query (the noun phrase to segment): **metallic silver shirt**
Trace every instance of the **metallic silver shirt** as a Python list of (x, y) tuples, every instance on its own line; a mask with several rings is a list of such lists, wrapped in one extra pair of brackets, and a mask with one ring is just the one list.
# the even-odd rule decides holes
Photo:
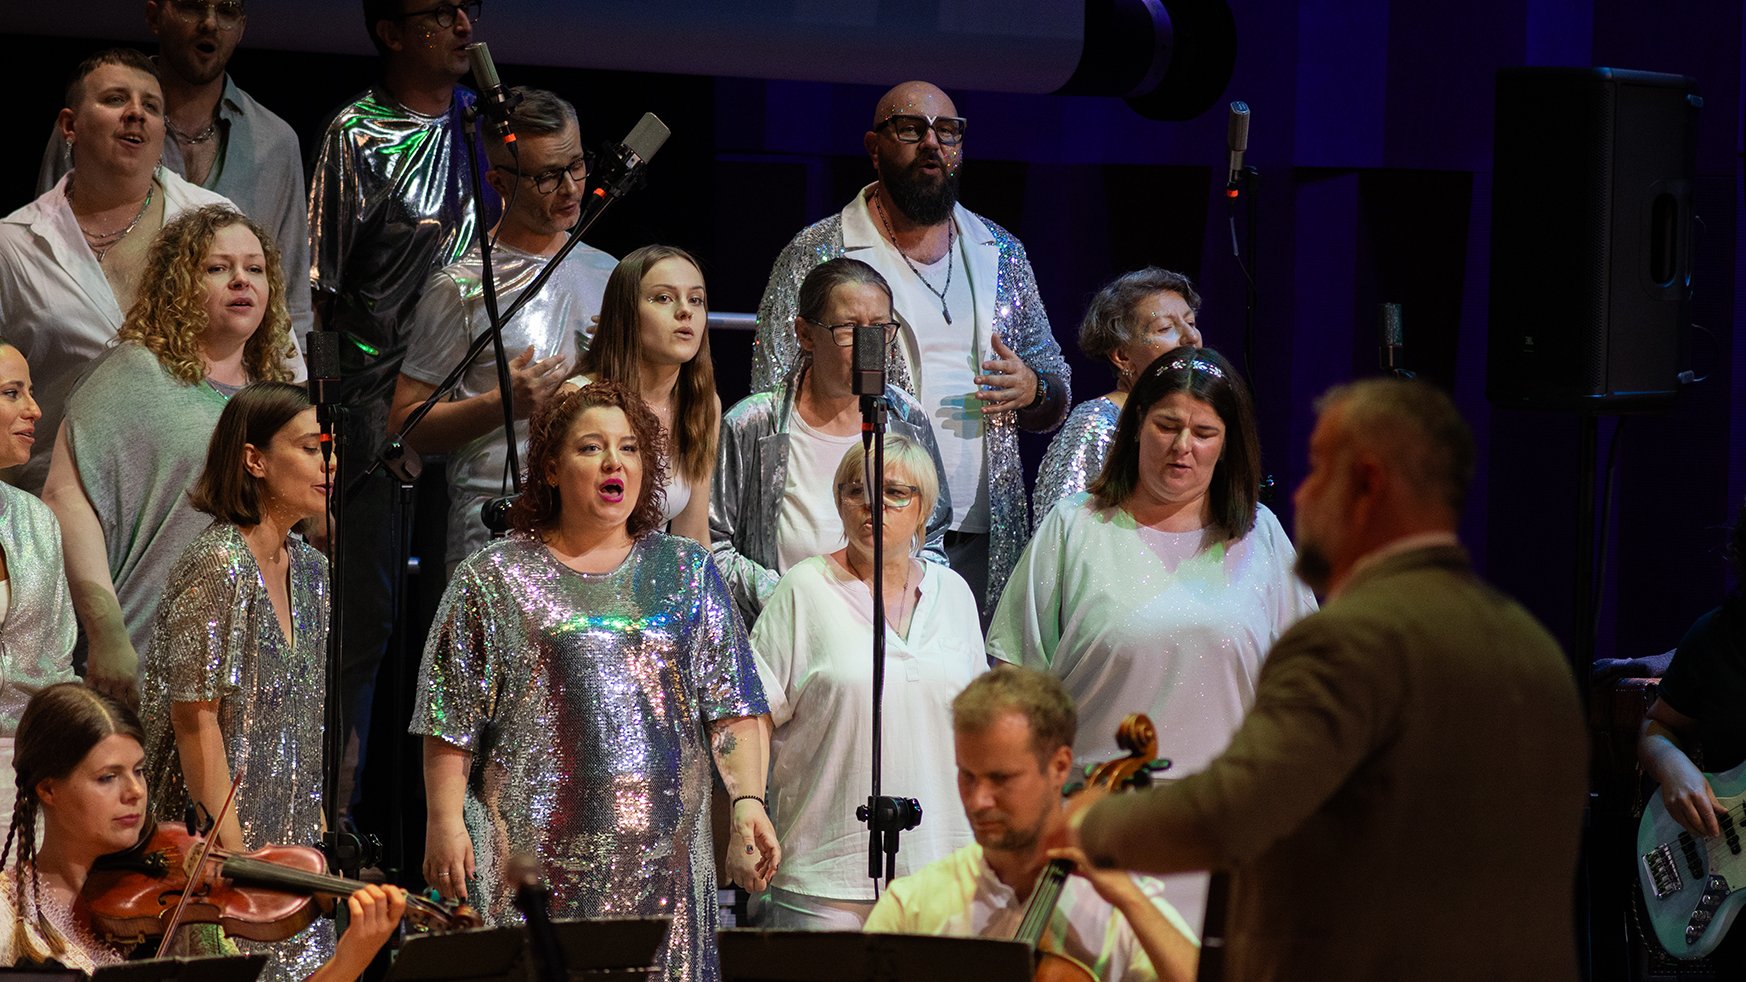
[(463, 813), (473, 841), (478, 872), (467, 892), (489, 924), (518, 921), (503, 868), (511, 852), (533, 853), (553, 896), (552, 917), (667, 916), (673, 921), (660, 962), (660, 977), (677, 982), (719, 979), (715, 942), (717, 902), (709, 808), (712, 764), (704, 726), (713, 720), (764, 714), (768, 710), (744, 630), (707, 550), (685, 538), (651, 532), (637, 542), (621, 566), (605, 574), (582, 574), (563, 565), (534, 536), (518, 533), (491, 543), (459, 566), (446, 591), (425, 651), (411, 730), (474, 753)]
[[(290, 596), (294, 638), (286, 643), (259, 569), (237, 526), (215, 521), (190, 544), (172, 573), (159, 610), (155, 634), (142, 670), (142, 714), (147, 730), (147, 764), (152, 807), (162, 821), (182, 821), (189, 800), (169, 714), (172, 702), (219, 702), (218, 719), (232, 775), (244, 774), (233, 804), (248, 849), (274, 844), (317, 844), (321, 836), (328, 583), (326, 560), (316, 549), (296, 539), (288, 540)], [(292, 981), (306, 978), (334, 952), (333, 921), (320, 918), (300, 936), (275, 944), (236, 941), (243, 953), (262, 952), (271, 955), (262, 979)], [(193, 931), (193, 951), (213, 953), (214, 932)]]
[[(377, 440), (386, 434), (387, 405), (404, 350), (404, 324), (431, 273), (462, 258), (477, 232), (461, 119), (475, 94), (458, 86), (448, 114), (426, 117), (400, 106), (383, 89), (375, 88), (341, 110), (328, 125), (318, 148), (310, 190), (311, 291), (319, 326), (346, 332), (350, 343), (341, 346), (344, 394), (354, 403), (354, 432)], [(495, 221), (496, 197), (486, 190), (492, 213), (486, 220)]]
[(1101, 473), (1114, 437), (1121, 409), (1108, 397), (1099, 397), (1077, 405), (1051, 442), (1039, 467), (1033, 494), (1033, 530), (1059, 501), (1085, 490)]
[(60, 528), (50, 509), (35, 497), (9, 485), (0, 484), (0, 548), (4, 554), (11, 599), (0, 625), (0, 735), (12, 736), (27, 702), (38, 691), (56, 683), (75, 680), (70, 657), (77, 629), (64, 568)]
[[(568, 255), (536, 297), (502, 328), (503, 348), (511, 359), (531, 345), (535, 361), (559, 354), (572, 365), (593, 334), (592, 320), (599, 312), (606, 282), (618, 262), (613, 256), (581, 244)], [(402, 374), (433, 386), (442, 383), (475, 338), (490, 328), (484, 304), (482, 259), (476, 242), (463, 258), (432, 275), (408, 325)], [(492, 428), (450, 454), (447, 471), (451, 502), (448, 530), (448, 563), (454, 565), (487, 543), (489, 536), (479, 516), (479, 506), (492, 497), (509, 493), (504, 436), (499, 416)], [(549, 257), (530, 254), (499, 244), (493, 251), (493, 271), (500, 311), (506, 311), (549, 262)], [(489, 346), (471, 364), (450, 398), (459, 400), (498, 390), (496, 362)], [(518, 419), (516, 429), (521, 458), (525, 461), (529, 422)], [(416, 429), (407, 442), (416, 448), (419, 443)]]

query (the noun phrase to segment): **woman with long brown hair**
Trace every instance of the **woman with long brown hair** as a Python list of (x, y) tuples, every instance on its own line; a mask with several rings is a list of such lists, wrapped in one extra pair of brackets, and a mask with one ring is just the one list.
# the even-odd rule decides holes
[(615, 381), (637, 393), (664, 428), (669, 455), (665, 479), (660, 487), (662, 523), (670, 531), (709, 547), (709, 484), (716, 458), (722, 409), (716, 390), (707, 329), (708, 299), (703, 277), (697, 259), (674, 246), (652, 245), (635, 250), (620, 261), (608, 281), (597, 331), (568, 385), (580, 386), (592, 381)]

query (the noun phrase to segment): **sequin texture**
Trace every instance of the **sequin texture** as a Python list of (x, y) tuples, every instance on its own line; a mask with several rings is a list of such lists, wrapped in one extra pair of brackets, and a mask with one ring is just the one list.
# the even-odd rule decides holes
[(511, 853), (532, 853), (552, 893), (552, 917), (667, 916), (673, 920), (659, 968), (672, 982), (713, 982), (720, 977), (714, 942), (717, 919), (713, 850), (707, 814), (713, 767), (704, 729), (710, 721), (767, 713), (744, 629), (708, 552), (688, 539), (651, 532), (611, 573), (581, 574), (562, 565), (536, 537), (519, 533), (494, 542), (459, 566), (446, 592), (424, 654), (411, 730), (473, 752), (463, 815), (474, 845), (477, 872), (467, 892), (489, 924), (517, 922), (503, 867)]
[(1076, 406), (1051, 442), (1039, 467), (1033, 494), (1033, 530), (1058, 502), (1088, 488), (1090, 483), (1100, 475), (1113, 442), (1121, 408), (1107, 397), (1099, 397)]
[[(814, 266), (845, 254), (843, 215), (839, 212), (800, 231), (776, 259), (758, 313), (758, 329), (753, 358), (752, 391), (766, 391), (778, 385), (798, 355), (798, 343), (793, 330), (799, 287)], [(1060, 414), (1070, 403), (1070, 370), (1052, 333), (1033, 271), (1021, 242), (1008, 231), (978, 214), (973, 217), (986, 226), (998, 251), (991, 328), (1034, 372), (1054, 378), (1061, 388)], [(1030, 534), (1029, 508), (1019, 444), (1017, 413), (1001, 413), (986, 418), (984, 436), (990, 526), (988, 590), (982, 600), (985, 609), (992, 610)], [(917, 390), (910, 373), (901, 336), (888, 353), (888, 381), (915, 396)], [(1043, 432), (1055, 428), (1061, 415), (1040, 424)], [(974, 492), (952, 488), (953, 499)], [(960, 206), (957, 214), (970, 215)]]
[[(244, 774), (233, 805), (248, 850), (271, 844), (317, 844), (322, 831), (323, 736), (329, 596), (326, 559), (301, 540), (287, 540), (293, 639), (287, 644), (253, 554), (236, 526), (216, 521), (192, 542), (173, 569), (142, 670), (142, 714), (147, 730), (148, 779), (154, 813), (163, 821), (182, 821), (189, 799), (170, 720), (170, 703), (218, 701), (218, 722), (232, 775)], [(302, 934), (281, 943), (236, 942), (243, 953), (264, 952), (271, 956), (262, 979), (293, 980), (305, 978), (331, 956), (334, 946), (333, 921), (320, 918)], [(210, 936), (193, 941), (193, 951), (214, 953)]]

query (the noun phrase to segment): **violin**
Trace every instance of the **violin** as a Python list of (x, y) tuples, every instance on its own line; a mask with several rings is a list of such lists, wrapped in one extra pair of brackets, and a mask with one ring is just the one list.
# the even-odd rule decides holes
[[(219, 924), (228, 936), (271, 943), (293, 937), (364, 884), (327, 873), (325, 855), (315, 847), (277, 845), (242, 854), (212, 848), (202, 857), (213, 861), (189, 864), (190, 856), (199, 856), (206, 840), (173, 823), (151, 827), (133, 849), (99, 859), (89, 874), (79, 900), (98, 936), (118, 944), (139, 944), (149, 937), (167, 937), (174, 924)], [(420, 929), (444, 932), (482, 927), (482, 918), (467, 905), (449, 905), (408, 894), (406, 919)]]
[[(1034, 982), (1099, 982), (1098, 977), (1088, 966), (1065, 954), (1043, 950), (1039, 947), (1073, 866), (1071, 860), (1055, 859), (1047, 863), (1013, 939), (1028, 944), (1034, 952)], [(1085, 781), (1063, 790), (1069, 795), (1085, 788), (1098, 787), (1119, 791), (1149, 786), (1151, 775), (1169, 768), (1170, 761), (1156, 759), (1157, 739), (1154, 725), (1145, 714), (1135, 713), (1126, 716), (1117, 729), (1116, 744), (1128, 755), (1086, 767)]]

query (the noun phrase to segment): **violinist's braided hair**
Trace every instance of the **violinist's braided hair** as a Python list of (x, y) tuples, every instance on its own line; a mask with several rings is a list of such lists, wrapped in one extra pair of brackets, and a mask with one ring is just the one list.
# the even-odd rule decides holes
[[(43, 908), (36, 864), (36, 828), (41, 805), (36, 790), (42, 781), (63, 778), (72, 773), (95, 745), (110, 735), (128, 735), (144, 746), (145, 734), (135, 713), (110, 697), (74, 681), (44, 688), (31, 698), (20, 719), (15, 741), (16, 794), (12, 821), (0, 852), (0, 867), (4, 867), (16, 842), (18, 859), (11, 869), (13, 901), (16, 913), (14, 949), (19, 958), (44, 962), (66, 953), (67, 942), (48, 920)], [(46, 952), (25, 929), (27, 915), (33, 919), (36, 933), (48, 946)], [(26, 911), (24, 875), (27, 866), (30, 874), (30, 913)]]

